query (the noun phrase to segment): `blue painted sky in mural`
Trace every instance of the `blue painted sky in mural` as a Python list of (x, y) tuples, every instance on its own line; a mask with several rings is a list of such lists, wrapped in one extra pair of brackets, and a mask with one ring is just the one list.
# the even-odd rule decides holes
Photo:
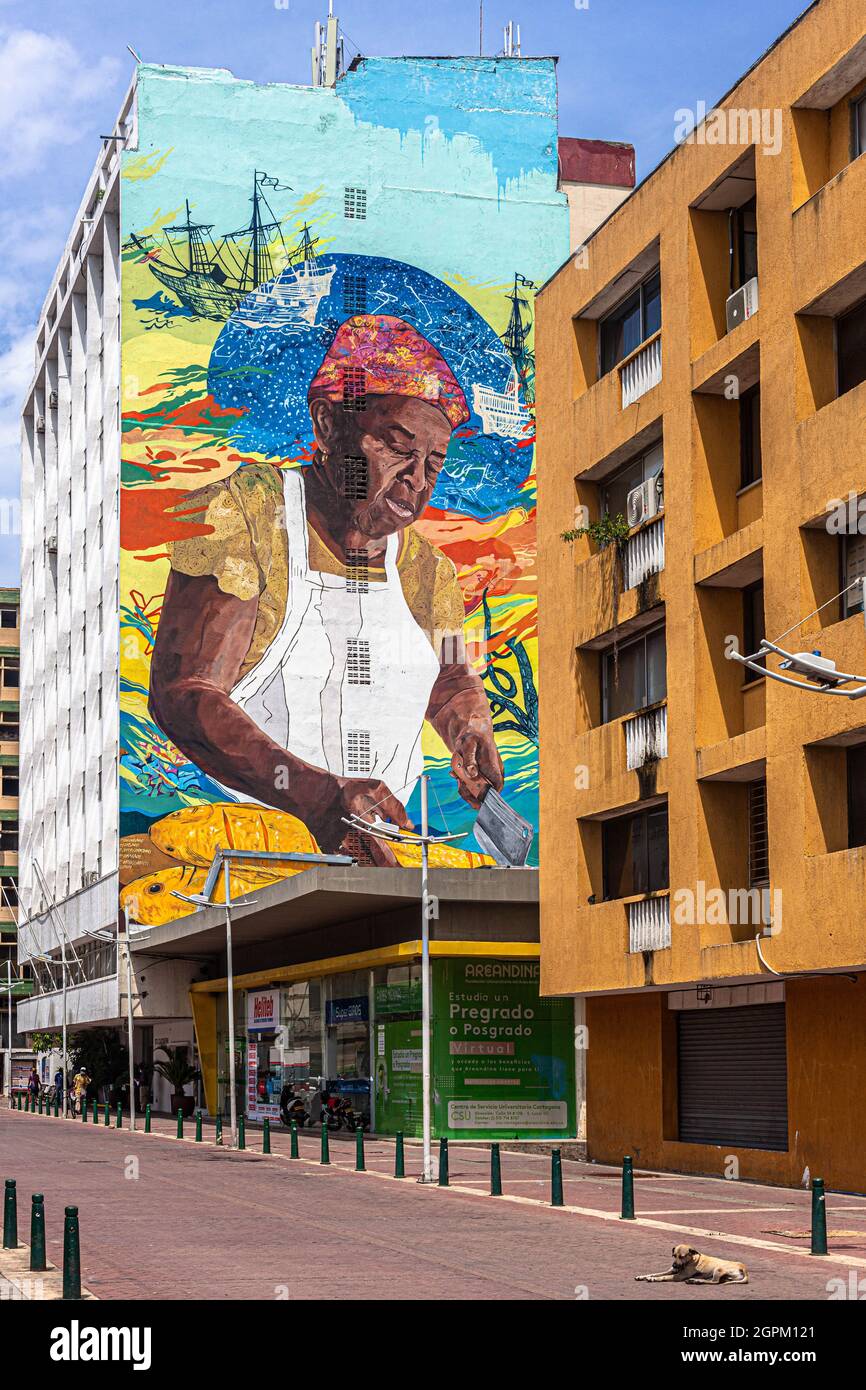
[[(340, 323), (348, 317), (344, 308), (347, 276), (366, 277), (368, 312), (392, 315), (408, 321), (441, 352), (454, 373), (471, 410), (474, 386), (480, 384), (502, 392), (508, 381), (512, 361), (490, 326), (460, 295), (443, 282), (416, 267), (383, 257), (328, 255), (319, 264), (336, 267), (329, 296), (320, 302), (316, 325), (302, 330), (246, 326), (243, 304), (222, 329), (211, 354), (208, 387), (220, 406), (245, 409), (235, 434), (238, 447), (277, 458), (297, 458), (311, 449), (312, 437), (306, 392)], [(474, 411), (468, 425), (455, 433), (431, 505), (479, 518), (495, 515), (521, 503), (520, 490), (531, 464), (531, 449), (518, 441), (483, 433), (480, 417)]]

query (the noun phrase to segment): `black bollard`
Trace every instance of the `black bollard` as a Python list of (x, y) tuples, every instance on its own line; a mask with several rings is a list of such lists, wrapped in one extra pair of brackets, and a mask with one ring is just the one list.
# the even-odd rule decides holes
[(625, 1156), (623, 1159), (622, 1178), (621, 1220), (635, 1220), (634, 1193), (633, 1164), (631, 1156)]
[(42, 1194), (32, 1194), (30, 1240), (30, 1270), (36, 1272), (45, 1271), (47, 1267), (46, 1260), (44, 1205), (44, 1198)]
[(443, 1187), (449, 1187), (449, 1172), (448, 1141), (446, 1137), (440, 1138), (439, 1157), (438, 1186)]
[(12, 1179), (5, 1179), (3, 1242), (3, 1249), (18, 1249), (17, 1226), (17, 1198), (16, 1181)]
[(498, 1143), (491, 1143), (491, 1178), (490, 1195), (495, 1196), (502, 1196), (501, 1170), (500, 1152)]
[(564, 1205), (562, 1176), (561, 1157), (561, 1151), (556, 1147), (551, 1153), (551, 1207), (560, 1207)]
[(79, 1300), (81, 1296), (80, 1255), (78, 1209), (74, 1206), (66, 1206), (65, 1212), (63, 1251), (63, 1301)]

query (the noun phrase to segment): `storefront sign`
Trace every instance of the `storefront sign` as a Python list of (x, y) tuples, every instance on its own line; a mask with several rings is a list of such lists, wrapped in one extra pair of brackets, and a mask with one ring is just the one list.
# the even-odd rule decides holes
[(280, 989), (272, 990), (251, 992), (247, 996), (247, 1028), (249, 1032), (260, 1031), (276, 1032), (279, 1028), (280, 1018)]
[(346, 998), (327, 1001), (326, 1006), (326, 1026), (334, 1026), (342, 1023), (359, 1022), (366, 1022), (369, 1017), (369, 1002), (367, 996), (359, 996), (352, 998)]

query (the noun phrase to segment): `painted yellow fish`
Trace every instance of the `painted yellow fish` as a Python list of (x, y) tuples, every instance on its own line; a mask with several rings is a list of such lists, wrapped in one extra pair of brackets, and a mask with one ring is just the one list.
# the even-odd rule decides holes
[[(429, 852), (429, 867), (434, 868), (480, 868), (486, 866), (495, 866), (495, 860), (491, 857), (475, 851), (466, 851), (458, 847), (440, 844), (431, 846)], [(422, 854), (421, 845), (389, 843), (399, 864), (404, 867), (420, 868)]]
[[(163, 925), (193, 913), (198, 909), (177, 894), (191, 895), (202, 892), (207, 876), (207, 870), (199, 867), (178, 865), (136, 879), (121, 891), (120, 903), (129, 913), (134, 922), (149, 926)], [(230, 872), (230, 893), (233, 901), (302, 871), (304, 866), (275, 865), (273, 872), (254, 869)], [(224, 877), (220, 874), (211, 900), (216, 903), (224, 903)]]
[(206, 867), (210, 865), (217, 849), (232, 849), (271, 852), (317, 852), (318, 847), (312, 835), (301, 821), (287, 813), (268, 809), (256, 804), (224, 802), (189, 807), (170, 814), (151, 826), (149, 832), (151, 838), (160, 850), (184, 864)]

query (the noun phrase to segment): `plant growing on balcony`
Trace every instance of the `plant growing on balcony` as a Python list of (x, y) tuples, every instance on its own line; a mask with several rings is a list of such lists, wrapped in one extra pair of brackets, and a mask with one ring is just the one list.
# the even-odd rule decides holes
[(617, 635), (619, 603), (622, 587), (624, 553), (630, 530), (627, 519), (620, 513), (613, 516), (606, 513), (597, 521), (591, 522), (584, 526), (561, 532), (561, 540), (570, 542), (587, 535), (601, 552), (613, 546), (612, 579), (612, 605), (614, 640), (613, 646), (614, 666), (614, 683), (618, 685), (618, 639)]

